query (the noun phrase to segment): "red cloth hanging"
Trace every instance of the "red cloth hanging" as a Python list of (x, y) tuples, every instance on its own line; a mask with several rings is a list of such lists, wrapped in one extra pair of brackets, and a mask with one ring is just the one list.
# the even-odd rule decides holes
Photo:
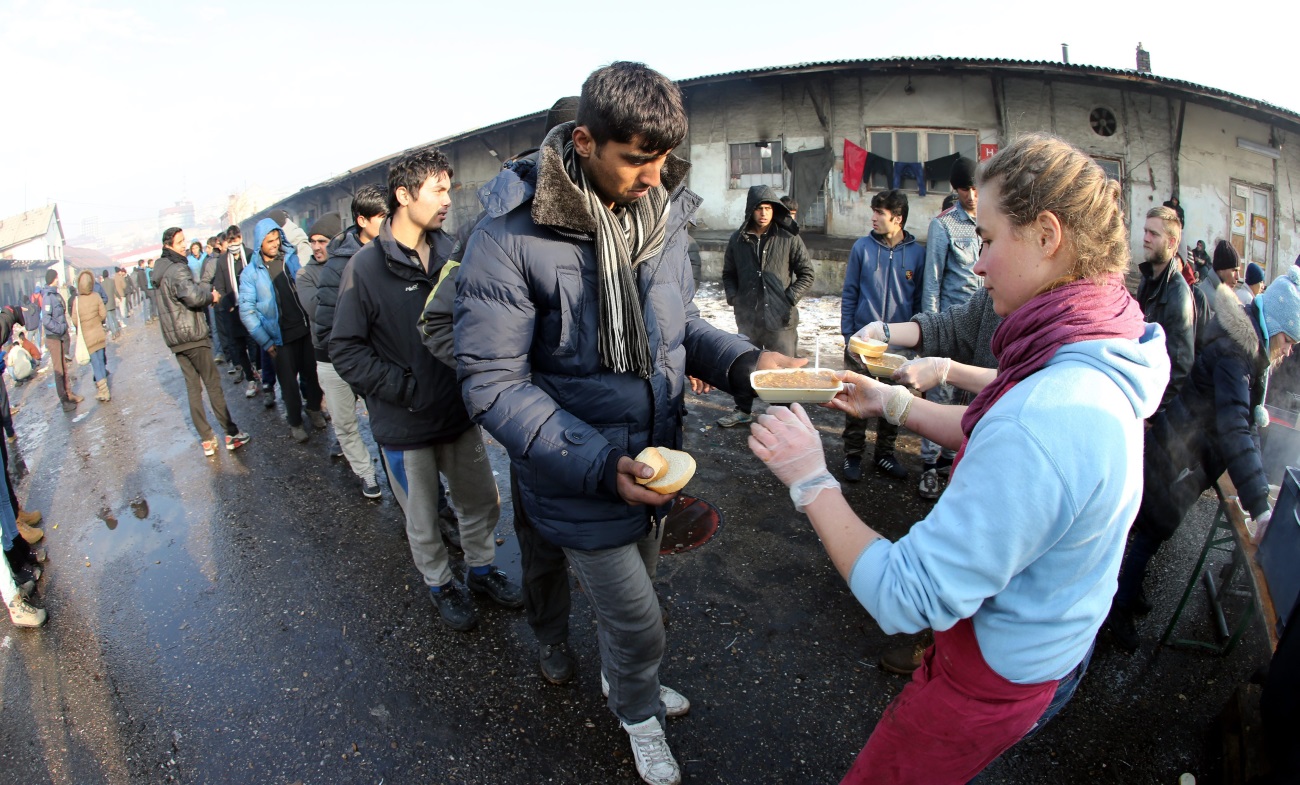
[(843, 181), (849, 191), (858, 191), (862, 183), (864, 167), (866, 162), (867, 152), (862, 148), (845, 138), (844, 147)]

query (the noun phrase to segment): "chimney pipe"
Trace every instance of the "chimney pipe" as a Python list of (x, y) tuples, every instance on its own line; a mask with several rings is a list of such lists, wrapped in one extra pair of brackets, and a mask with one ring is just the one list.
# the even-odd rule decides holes
[(1064, 64), (1069, 64), (1069, 47), (1068, 43), (1061, 43), (1062, 53), (1062, 60)]

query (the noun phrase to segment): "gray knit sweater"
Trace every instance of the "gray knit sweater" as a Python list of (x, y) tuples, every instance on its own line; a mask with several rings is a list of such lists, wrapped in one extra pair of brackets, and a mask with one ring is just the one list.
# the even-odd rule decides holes
[(997, 361), (991, 350), (991, 338), (1003, 319), (994, 312), (992, 300), (985, 288), (977, 289), (968, 301), (939, 313), (921, 313), (913, 316), (912, 321), (917, 322), (921, 330), (921, 342), (916, 348), (921, 355), (947, 357), (965, 364), (988, 368), (997, 368)]

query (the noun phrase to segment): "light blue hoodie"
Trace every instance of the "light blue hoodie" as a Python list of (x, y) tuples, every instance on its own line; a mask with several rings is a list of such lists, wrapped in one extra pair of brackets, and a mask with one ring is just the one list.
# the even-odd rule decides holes
[(264, 349), (282, 344), (279, 322), (280, 311), (271, 277), (261, 254), (262, 241), (272, 232), (280, 233), (281, 251), (285, 256), (285, 272), (294, 279), (299, 268), (296, 250), (288, 241), (284, 232), (273, 219), (264, 218), (255, 225), (254, 238), (254, 254), (239, 276), (238, 309), (241, 321), (253, 339)]
[(1170, 375), (1162, 328), (1150, 323), (1141, 339), (1080, 342), (1062, 346), (1044, 368), (1011, 388), (979, 421), (948, 487), (929, 515), (895, 543), (879, 539), (859, 556), (848, 581), (856, 597), (887, 633), (945, 630), (970, 616), (985, 660), (998, 673), (1014, 683), (1039, 683), (1065, 676), (1082, 660), (1109, 610), (1127, 535), (1142, 497), (1143, 420), (1155, 412)]

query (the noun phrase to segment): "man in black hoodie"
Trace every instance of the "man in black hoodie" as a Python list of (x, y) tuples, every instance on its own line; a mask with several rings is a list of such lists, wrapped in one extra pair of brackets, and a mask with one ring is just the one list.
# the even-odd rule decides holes
[[(756, 346), (793, 357), (797, 355), (799, 312), (796, 304), (814, 283), (814, 271), (797, 225), (775, 191), (769, 186), (752, 186), (748, 192), (745, 221), (731, 237), (725, 252), (723, 278), (727, 302), (734, 307), (738, 330)], [(717, 420), (719, 426), (727, 428), (752, 422), (751, 414), (754, 398), (752, 391), (742, 391), (735, 396), (735, 411)]]
[(472, 423), (462, 400), (455, 372), (435, 359), (424, 347), (417, 324), (425, 302), (452, 250), (453, 242), (441, 229), (450, 205), (450, 163), (437, 148), (423, 148), (404, 155), (390, 167), (387, 194), (388, 217), (381, 226), (378, 237), (356, 252), (342, 274), (328, 351), (338, 374), (367, 399), (373, 434), (391, 464), (400, 466), (407, 482), (406, 529), (412, 553), (445, 625), (462, 632), (474, 628), (478, 618), (472, 603), (453, 578), (446, 549), (437, 527), (438, 471), (444, 473), (457, 508), (463, 550), (468, 568), (465, 584), (470, 592), (483, 593), (503, 607), (519, 608), (523, 603), (519, 588), (492, 563), (495, 555), (494, 531), (501, 503), (480, 429)]
[[(309, 263), (299, 274), (299, 293), (312, 325), (312, 341), (316, 359), (317, 375), (342, 453), (362, 484), (362, 495), (375, 500), (381, 496), (371, 456), (360, 434), (356, 412), (357, 394), (339, 375), (332, 362), (329, 347), (335, 317), (339, 285), (344, 271), (354, 254), (377, 236), (386, 213), (385, 199), (382, 189), (371, 183), (359, 189), (350, 206), (354, 225), (330, 240), (325, 250), (325, 261), (320, 264)], [(315, 254), (317, 240), (329, 229), (321, 228), (319, 220), (308, 233)]]

